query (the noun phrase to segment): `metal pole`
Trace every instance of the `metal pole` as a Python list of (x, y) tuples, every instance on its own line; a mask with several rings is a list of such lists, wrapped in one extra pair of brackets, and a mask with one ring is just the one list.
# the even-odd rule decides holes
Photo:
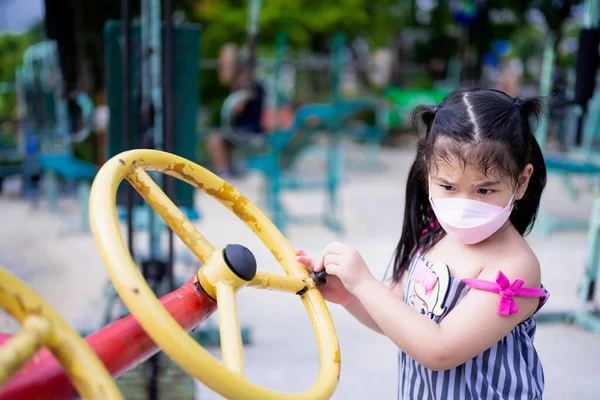
[[(87, 343), (93, 351), (101, 359), (112, 376), (117, 378), (149, 357), (161, 350), (133, 316), (129, 315), (117, 321), (86, 338)], [(42, 397), (53, 399), (75, 398), (77, 394), (70, 380), (54, 356), (44, 348), (36, 356), (36, 361), (28, 363), (23, 369), (23, 373), (17, 374), (3, 386), (0, 395), (0, 399), (29, 399)], [(160, 299), (163, 306), (175, 319), (184, 330), (189, 331), (195, 328), (213, 314), (216, 310), (216, 303), (203, 291), (198, 289), (191, 278), (182, 287)], [(0, 333), (0, 347), (11, 336)], [(131, 338), (135, 338), (135, 342), (132, 346)], [(166, 399), (171, 398), (167, 395)]]
[[(600, 237), (598, 233), (600, 224), (598, 218), (600, 210), (598, 202), (598, 194), (596, 194), (596, 200), (594, 204), (588, 236), (588, 257), (584, 276), (578, 290), (580, 299), (586, 302), (590, 302), (594, 301), (596, 284), (598, 277), (598, 261), (600, 257), (598, 249), (598, 244)], [(600, 6), (597, 0), (587, 0), (585, 6), (585, 12), (583, 20), (583, 25), (584, 29), (593, 29), (598, 27), (599, 22)], [(584, 140), (582, 125), (583, 116), (580, 116), (578, 129), (578, 140)], [(589, 147), (588, 152), (593, 152), (591, 148), (594, 134), (590, 134), (588, 144)], [(590, 101), (592, 102), (592, 112), (594, 112), (593, 104), (595, 95)]]
[(150, 17), (151, 21), (150, 42), (150, 69), (152, 90), (152, 99), (154, 110), (154, 125), (153, 129), (154, 135), (154, 148), (158, 150), (163, 150), (163, 121), (162, 123), (163, 115), (162, 93), (161, 60), (162, 49), (161, 42), (161, 13), (160, 0), (150, 0)]
[(278, 132), (281, 127), (280, 118), (281, 112), (281, 108), (283, 105), (280, 83), (281, 83), (281, 70), (285, 62), (287, 46), (287, 37), (285, 33), (281, 32), (276, 35), (275, 71), (274, 76), (275, 104), (274, 108), (275, 112), (275, 131)]
[(339, 224), (339, 220), (336, 213), (338, 200), (337, 191), (339, 176), (342, 170), (343, 157), (341, 147), (340, 149), (341, 138), (339, 105), (342, 100), (342, 81), (344, 65), (343, 64), (343, 55), (346, 39), (344, 34), (340, 32), (334, 35), (332, 49), (330, 77), (331, 75), (331, 103), (334, 110), (331, 122), (331, 130), (329, 142), (328, 173), (328, 201), (326, 207), (329, 213), (327, 220), (329, 227), (337, 229)]
[[(163, 146), (163, 137), (161, 69), (161, 13), (160, 0), (142, 0), (142, 4), (146, 3), (145, 7), (148, 11), (149, 28), (147, 32), (148, 47), (143, 56), (148, 58), (149, 69), (148, 67), (149, 76), (144, 78), (150, 83), (150, 100), (154, 116), (152, 124), (153, 149), (162, 150)], [(164, 273), (162, 269), (161, 244), (161, 225), (158, 217), (152, 208), (148, 206), (147, 211), (149, 215), (149, 224), (148, 228), (150, 257), (146, 264), (148, 277), (153, 291), (157, 294), (160, 290)], [(147, 390), (148, 400), (158, 400), (159, 393), (158, 380), (160, 373), (159, 356), (155, 355), (149, 359), (145, 369), (148, 382)], [(152, 175), (158, 185), (162, 186), (163, 179), (162, 174), (154, 173)]]
[[(149, 9), (150, 13), (150, 32), (149, 47), (151, 92), (154, 115), (153, 128), (154, 149), (163, 150), (163, 121), (161, 73), (161, 19), (160, 0), (149, 0), (150, 5)], [(160, 254), (160, 249), (161, 227), (154, 211), (151, 207), (147, 207), (150, 214), (149, 238), (150, 258), (156, 260)], [(152, 175), (158, 185), (162, 186), (163, 179), (162, 174), (157, 173)], [(142, 2), (148, 2), (148, 0), (143, 0)]]
[[(172, 0), (164, 0), (164, 8), (165, 24), (164, 28), (163, 63), (163, 105), (164, 115), (163, 124), (164, 142), (165, 152), (174, 153), (174, 105), (173, 96), (174, 92), (173, 77), (173, 18)], [(174, 278), (173, 274), (174, 252), (174, 238), (172, 229), (168, 229), (168, 255), (166, 273), (170, 291), (174, 290)], [(165, 191), (168, 197), (175, 201), (175, 182), (173, 177), (165, 177), (164, 181)]]
[(599, 21), (600, 7), (597, 0), (587, 0), (586, 2), (583, 23), (584, 28), (594, 28), (598, 27)]
[(258, 41), (258, 23), (261, 4), (261, 0), (252, 0), (250, 4), (247, 36), (248, 54), (248, 82), (244, 83), (248, 85), (248, 89), (253, 89), (255, 78), (256, 52)]
[(141, 1), (141, 24), (140, 31), (141, 53), (141, 89), (143, 126), (141, 131), (146, 133), (151, 125), (151, 115), (152, 99), (151, 86), (150, 55), (152, 51), (151, 45), (149, 39), (152, 27), (150, 4), (148, 1)]
[[(547, 34), (543, 55), (542, 68), (540, 79), (540, 96), (545, 99), (548, 99), (551, 93), (552, 85), (552, 75), (554, 67), (555, 57), (555, 52), (554, 52), (556, 37), (550, 30)], [(548, 114), (544, 113), (540, 117), (535, 134), (536, 139), (538, 142), (540, 147), (544, 152), (546, 143), (549, 120)]]
[[(584, 7), (585, 11), (584, 12), (582, 23), (584, 30), (598, 28), (599, 8), (598, 0), (586, 0)], [(578, 120), (576, 130), (576, 136), (575, 140), (576, 146), (586, 145), (584, 130), (584, 121), (588, 113), (589, 100), (585, 105), (577, 107)], [(595, 84), (592, 81), (591, 85)]]
[[(131, 86), (130, 67), (131, 45), (131, 36), (130, 25), (131, 13), (128, 0), (121, 0), (122, 31), (123, 41), (122, 73), (123, 85), (123, 92), (122, 96), (123, 106), (123, 113), (122, 130), (124, 137), (124, 146), (126, 150), (131, 150), (130, 123), (130, 100)], [(133, 221), (132, 217), (133, 201), (133, 189), (131, 185), (126, 185), (127, 232), (128, 247), (131, 255), (135, 260), (133, 238)]]

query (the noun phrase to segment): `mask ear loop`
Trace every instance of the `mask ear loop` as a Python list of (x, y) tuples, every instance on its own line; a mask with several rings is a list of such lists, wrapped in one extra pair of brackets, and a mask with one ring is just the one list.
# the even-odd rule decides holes
[(516, 193), (518, 190), (520, 186), (520, 183), (521, 177), (520, 177), (517, 183), (514, 191), (509, 202), (514, 209), (518, 209), (517, 204), (517, 200), (515, 199)]
[(431, 199), (431, 177), (429, 173), (428, 174), (427, 184), (428, 194), (428, 198)]

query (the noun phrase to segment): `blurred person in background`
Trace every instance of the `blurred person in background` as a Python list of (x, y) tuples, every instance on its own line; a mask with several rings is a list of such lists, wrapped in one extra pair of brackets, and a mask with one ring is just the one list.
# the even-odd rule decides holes
[[(221, 83), (231, 88), (232, 93), (249, 87), (252, 94), (245, 100), (234, 105), (232, 125), (236, 135), (249, 136), (262, 135), (264, 131), (262, 123), (263, 110), (265, 98), (265, 90), (259, 82), (253, 81), (247, 68), (241, 68), (237, 65), (238, 55), (238, 47), (230, 43), (223, 46), (219, 57), (218, 72)], [(217, 130), (210, 133), (208, 139), (208, 149), (213, 171), (222, 178), (227, 180), (236, 174), (232, 167), (232, 153), (235, 145), (225, 137), (221, 131)]]

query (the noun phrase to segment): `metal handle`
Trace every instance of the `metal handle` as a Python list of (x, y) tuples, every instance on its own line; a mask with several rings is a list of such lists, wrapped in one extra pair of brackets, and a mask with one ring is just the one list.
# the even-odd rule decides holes
[(325, 269), (322, 270), (318, 272), (313, 272), (311, 273), (311, 277), (317, 286), (322, 286), (326, 284), (326, 278), (328, 274), (327, 273)]

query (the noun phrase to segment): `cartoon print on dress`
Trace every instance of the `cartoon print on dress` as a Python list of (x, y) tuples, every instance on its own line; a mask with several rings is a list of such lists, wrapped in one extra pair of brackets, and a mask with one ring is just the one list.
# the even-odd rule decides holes
[(444, 263), (439, 262), (434, 264), (429, 268), (423, 259), (418, 259), (415, 264), (408, 290), (408, 304), (422, 314), (426, 315), (430, 318), (442, 316), (446, 309), (444, 305), (445, 300), (450, 287), (450, 274), (448, 266)]

